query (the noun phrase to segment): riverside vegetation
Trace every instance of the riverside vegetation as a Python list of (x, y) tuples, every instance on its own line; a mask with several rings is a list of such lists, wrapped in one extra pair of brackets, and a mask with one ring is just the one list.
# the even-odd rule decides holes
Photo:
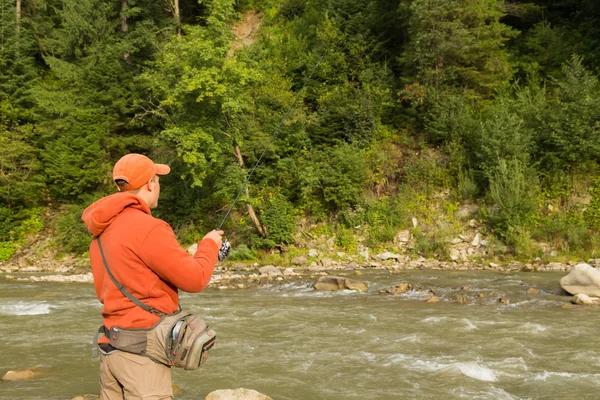
[(224, 229), (234, 246), (229, 263), (288, 266), (300, 263), (321, 267), (334, 263), (365, 266), (386, 261), (373, 256), (390, 253), (396, 263), (444, 266), (466, 268), (522, 263), (526, 268), (542, 268), (555, 261), (565, 268), (570, 261), (596, 259), (600, 240), (600, 86), (597, 67), (600, 63), (600, 4), (594, 1), (408, 0), (198, 0), (124, 1), (61, 0), (13, 1), (0, 2), (0, 261), (3, 272), (51, 271), (80, 272), (87, 268), (85, 256), (90, 239), (79, 217), (90, 201), (115, 191), (109, 175), (114, 161), (127, 152), (141, 152), (172, 166), (172, 173), (162, 181), (163, 192), (157, 214), (173, 226), (181, 242), (190, 244), (218, 225), (312, 68), (321, 60), (298, 103), (267, 150)]

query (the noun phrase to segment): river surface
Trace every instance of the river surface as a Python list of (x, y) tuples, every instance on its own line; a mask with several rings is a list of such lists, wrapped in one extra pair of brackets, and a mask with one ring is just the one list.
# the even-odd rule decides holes
[[(314, 291), (309, 281), (232, 291), (209, 289), (199, 294), (181, 294), (183, 307), (202, 316), (217, 330), (218, 340), (207, 361), (198, 371), (173, 370), (173, 382), (181, 389), (174, 398), (183, 400), (202, 399), (212, 390), (243, 387), (256, 390), (278, 400), (307, 399), (600, 399), (600, 374), (599, 307), (561, 308), (570, 298), (559, 295), (558, 281), (565, 273), (525, 273), (505, 274), (483, 271), (407, 271), (389, 276), (382, 272), (368, 272), (358, 278), (369, 284), (368, 293)], [(98, 361), (91, 359), (91, 342), (94, 331), (101, 322), (99, 314), (100, 307), (91, 284), (36, 283), (9, 281), (0, 276), (0, 376), (13, 369), (35, 367), (39, 375), (32, 380), (17, 382), (0, 381), (0, 399), (67, 400), (77, 395), (98, 393)], [(424, 302), (431, 295), (420, 290), (396, 296), (378, 294), (382, 290), (401, 281), (432, 288), (442, 301), (438, 303)], [(456, 294), (468, 295), (467, 305), (456, 302)], [(541, 290), (540, 294), (526, 294), (531, 287)]]

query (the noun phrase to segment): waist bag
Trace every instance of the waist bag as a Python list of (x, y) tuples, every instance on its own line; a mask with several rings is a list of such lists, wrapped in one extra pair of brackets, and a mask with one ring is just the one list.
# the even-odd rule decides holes
[(200, 367), (208, 357), (208, 351), (215, 345), (216, 335), (214, 330), (210, 328), (202, 318), (193, 314), (181, 310), (172, 314), (166, 314), (145, 304), (134, 296), (122, 285), (115, 279), (110, 270), (103, 251), (99, 237), (96, 237), (105, 268), (109, 276), (118, 289), (135, 304), (146, 311), (160, 317), (159, 321), (151, 328), (133, 329), (127, 329), (116, 327), (107, 328), (103, 326), (100, 327), (94, 341), (93, 357), (96, 353), (99, 335), (104, 335), (109, 339), (111, 346), (119, 350), (148, 357), (154, 361), (169, 366), (173, 366), (190, 370), (194, 370)]

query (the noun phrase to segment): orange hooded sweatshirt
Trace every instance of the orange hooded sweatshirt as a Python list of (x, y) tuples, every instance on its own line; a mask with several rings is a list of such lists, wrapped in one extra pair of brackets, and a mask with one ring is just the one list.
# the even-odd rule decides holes
[[(197, 250), (193, 257), (180, 247), (173, 231), (167, 223), (152, 216), (149, 207), (139, 196), (126, 192), (119, 192), (96, 201), (84, 211), (82, 218), (91, 234), (100, 238), (105, 256), (111, 272), (117, 281), (124, 286), (134, 296), (150, 307), (154, 308), (166, 314), (178, 311), (178, 289), (188, 292), (201, 292), (210, 281), (218, 255), (218, 246), (212, 239), (204, 239), (199, 242)], [(90, 246), (90, 256), (95, 289), (99, 300), (103, 305), (101, 313), (104, 319), (104, 326), (109, 329), (114, 326), (124, 328), (151, 328), (160, 318), (148, 312), (136, 305), (123, 295), (108, 276), (100, 254), (97, 241), (93, 240)], [(103, 336), (100, 342), (109, 342)]]

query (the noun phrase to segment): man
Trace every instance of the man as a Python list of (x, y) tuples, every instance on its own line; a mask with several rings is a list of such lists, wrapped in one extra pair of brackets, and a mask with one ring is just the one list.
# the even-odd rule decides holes
[[(178, 311), (178, 289), (189, 292), (200, 292), (207, 286), (212, 275), (222, 241), (223, 231), (212, 231), (201, 240), (193, 257), (180, 247), (172, 230), (167, 223), (152, 216), (150, 210), (157, 207), (160, 193), (159, 176), (170, 173), (170, 168), (163, 164), (156, 164), (146, 156), (138, 154), (127, 154), (114, 165), (113, 177), (119, 192), (96, 201), (84, 211), (82, 218), (91, 234), (100, 238), (106, 261), (114, 278), (134, 296), (150, 307), (166, 314)], [(171, 369), (144, 356), (120, 351), (111, 346), (106, 336), (100, 336), (99, 343), (101, 362), (100, 366), (101, 400), (126, 399), (172, 399)], [(149, 328), (156, 324), (160, 317), (139, 307), (121, 293), (107, 274), (99, 249), (97, 240), (93, 240), (89, 250), (95, 287), (98, 298), (103, 305), (101, 312), (105, 328), (118, 327), (128, 329)]]

